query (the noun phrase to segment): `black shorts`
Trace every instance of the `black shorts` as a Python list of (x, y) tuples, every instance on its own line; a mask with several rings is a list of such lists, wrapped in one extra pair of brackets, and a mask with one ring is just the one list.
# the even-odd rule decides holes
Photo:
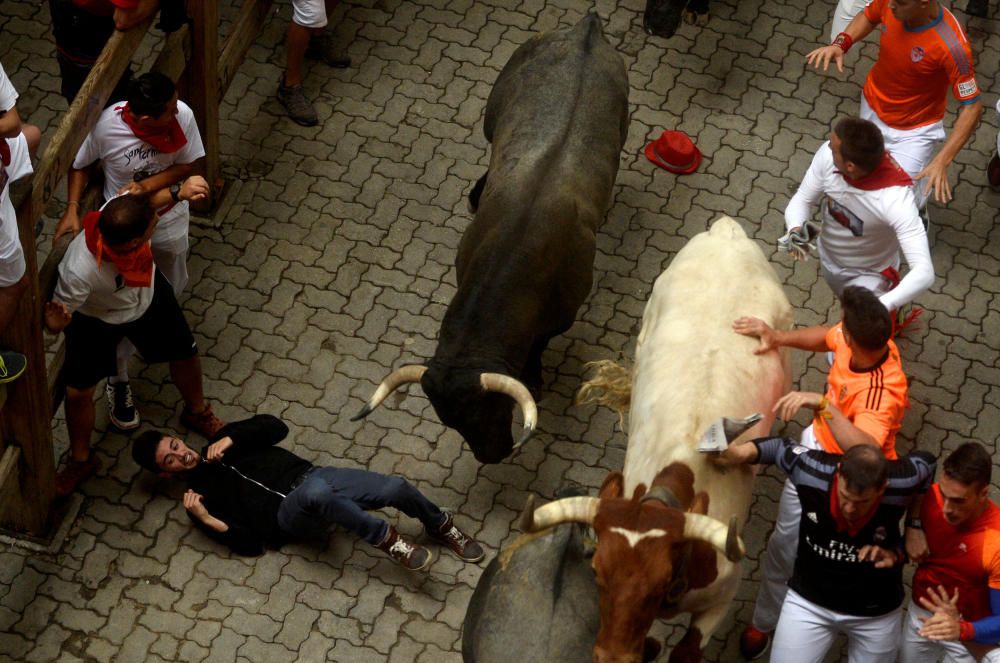
[(135, 321), (121, 324), (111, 324), (76, 311), (65, 330), (66, 342), (66, 356), (64, 366), (65, 385), (78, 389), (87, 389), (94, 386), (102, 379), (116, 374), (116, 349), (123, 337), (129, 338), (147, 363), (159, 363), (189, 359), (198, 353), (195, 341), (169, 283), (160, 271), (156, 269), (153, 299), (145, 313)]

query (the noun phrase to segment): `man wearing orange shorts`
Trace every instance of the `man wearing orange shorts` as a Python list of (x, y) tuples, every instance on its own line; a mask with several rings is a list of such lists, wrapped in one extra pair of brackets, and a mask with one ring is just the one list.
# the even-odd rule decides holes
[[(825, 394), (793, 391), (779, 399), (774, 412), (787, 422), (803, 407), (813, 412), (812, 423), (801, 433), (800, 446), (840, 455), (856, 445), (871, 445), (879, 448), (887, 459), (896, 460), (895, 440), (908, 402), (908, 388), (898, 349), (892, 340), (892, 325), (889, 312), (872, 292), (859, 286), (847, 286), (841, 294), (842, 321), (831, 327), (817, 326), (784, 331), (774, 330), (758, 318), (746, 317), (734, 321), (733, 329), (738, 333), (761, 338), (758, 354), (785, 346), (816, 352), (835, 352)], [(745, 659), (752, 660), (763, 655), (778, 621), (794, 566), (798, 542), (801, 507), (795, 485), (786, 480), (781, 497), (775, 527), (769, 539), (762, 567), (762, 578), (751, 624), (746, 626), (740, 640), (740, 649)]]
[[(807, 63), (825, 71), (833, 61), (842, 73), (844, 55), (855, 41), (860, 41), (877, 28), (881, 31), (878, 57), (867, 78), (863, 89), (860, 116), (875, 123), (883, 132), (886, 148), (914, 180), (926, 179), (926, 183), (916, 192), (919, 206), (923, 206), (931, 190), (939, 203), (947, 203), (952, 197), (947, 170), (954, 158), (971, 136), (984, 110), (972, 63), (972, 52), (964, 32), (953, 15), (936, 0), (872, 0), (835, 38), (832, 44), (814, 50), (807, 55)], [(947, 138), (943, 123), (949, 87), (961, 106), (953, 131)], [(942, 140), (942, 148), (934, 154)]]

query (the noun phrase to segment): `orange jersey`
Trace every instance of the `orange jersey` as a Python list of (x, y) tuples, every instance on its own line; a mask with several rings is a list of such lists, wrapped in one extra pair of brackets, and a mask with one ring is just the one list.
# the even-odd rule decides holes
[(985, 513), (961, 530), (948, 523), (943, 516), (943, 501), (938, 484), (934, 484), (924, 498), (921, 517), (930, 553), (927, 559), (920, 564), (913, 578), (912, 596), (915, 601), (926, 594), (928, 587), (944, 586), (950, 595), (956, 588), (960, 589), (958, 607), (965, 620), (975, 621), (992, 615), (989, 594), (990, 589), (1000, 589), (1000, 507), (991, 501)]
[(941, 6), (939, 18), (918, 28), (910, 29), (894, 17), (889, 7), (889, 0), (872, 0), (864, 10), (867, 19), (878, 26), (881, 33), (878, 57), (865, 82), (863, 93), (870, 107), (884, 123), (895, 129), (908, 130), (935, 123), (943, 119), (947, 103), (947, 91), (950, 87), (959, 103), (966, 104), (978, 101), (980, 93), (973, 70), (971, 49), (963, 30), (951, 12)]
[[(836, 354), (828, 376), (828, 390), (825, 396), (841, 413), (859, 429), (872, 436), (880, 446), (887, 459), (896, 460), (895, 439), (908, 403), (907, 396), (908, 388), (906, 376), (903, 372), (898, 349), (891, 339), (888, 343), (889, 351), (884, 361), (879, 365), (861, 372), (853, 371), (850, 366), (851, 354), (843, 335), (842, 324), (837, 324), (828, 331), (826, 337), (826, 346)], [(817, 413), (813, 421), (814, 434), (825, 451), (839, 454), (843, 452), (837, 443), (825, 419)]]

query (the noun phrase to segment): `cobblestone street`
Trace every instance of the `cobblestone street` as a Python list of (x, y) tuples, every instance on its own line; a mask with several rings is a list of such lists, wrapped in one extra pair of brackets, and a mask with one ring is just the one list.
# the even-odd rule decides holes
[[(623, 465), (626, 437), (612, 412), (571, 402), (588, 360), (630, 358), (651, 284), (685, 242), (724, 213), (737, 219), (772, 258), (800, 325), (834, 322), (840, 314), (814, 260), (798, 264), (776, 250), (786, 204), (835, 119), (857, 113), (861, 84), (878, 47), (873, 36), (850, 53), (844, 75), (807, 72), (804, 54), (827, 40), (834, 3), (803, 0), (713, 0), (707, 26), (684, 25), (670, 41), (648, 36), (642, 29), (643, 0), (347, 0), (334, 13), (333, 32), (354, 62), (347, 70), (312, 63), (304, 84), (320, 115), (319, 127), (294, 125), (275, 98), (291, 5), (281, 0), (232, 83), (220, 112), (224, 173), (232, 184), (224, 217), (191, 223), (190, 285), (180, 300), (202, 351), (206, 396), (226, 422), (265, 412), (282, 417), (292, 431), (284, 446), (313, 462), (401, 474), (445, 508), (493, 554), (519, 534), (514, 525), (530, 492), (545, 501), (568, 482), (596, 491), (607, 473)], [(327, 545), (299, 543), (254, 559), (234, 556), (191, 527), (180, 503), (182, 490), (138, 469), (129, 453), (130, 436), (109, 428), (99, 388), (97, 450), (104, 468), (81, 488), (84, 504), (59, 552), (47, 556), (9, 545), (0, 549), (0, 661), (406, 662), (458, 663), (465, 608), (483, 568), (439, 551), (428, 573), (410, 573), (351, 534), (335, 530)], [(489, 163), (481, 116), (494, 80), (514, 50), (537, 32), (570, 25), (595, 8), (629, 72), (631, 123), (610, 211), (598, 235), (594, 287), (572, 330), (552, 342), (544, 358), (547, 391), (539, 406), (539, 431), (517, 455), (500, 465), (480, 466), (457, 433), (442, 426), (419, 386), (358, 422), (349, 421), (385, 374), (404, 363), (419, 363), (432, 356), (441, 319), (455, 289), (454, 256), (469, 217), (465, 196)], [(986, 186), (985, 166), (995, 148), (1000, 70), (1000, 6), (991, 1), (992, 20), (972, 18), (969, 31), (986, 110), (978, 131), (950, 168), (955, 199), (945, 207), (931, 204), (936, 285), (916, 302), (926, 310), (901, 343), (912, 400), (897, 448), (945, 452), (972, 438), (995, 452), (1000, 426), (1000, 196)], [(5, 0), (0, 5), (0, 60), (18, 90), (21, 117), (51, 135), (64, 110), (46, 3)], [(782, 479), (774, 468), (759, 476), (745, 538), (748, 555), (738, 600), (708, 649), (707, 661), (739, 661), (737, 638), (757, 595), (758, 562), (775, 516)], [(200, 449), (204, 441), (179, 424), (182, 403), (164, 365), (147, 367), (135, 359), (133, 385), (143, 425), (173, 431)], [(706, 157), (696, 173), (677, 177), (648, 163), (641, 148), (666, 128), (687, 132)], [(794, 353), (794, 385), (822, 391), (827, 362)], [(677, 642), (686, 619), (655, 625), (653, 635)], [(51, 204), (39, 247), (47, 252), (61, 203)], [(422, 539), (419, 522), (391, 511), (400, 532)], [(57, 455), (68, 446), (61, 412), (56, 422)], [(224, 34), (237, 8), (223, 1)], [(807, 419), (804, 414), (783, 431), (796, 436)], [(955, 102), (944, 123), (952, 128)]]

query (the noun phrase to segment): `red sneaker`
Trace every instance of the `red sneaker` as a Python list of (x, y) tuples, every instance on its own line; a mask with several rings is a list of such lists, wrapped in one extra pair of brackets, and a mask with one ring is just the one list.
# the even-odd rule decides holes
[(746, 660), (755, 660), (763, 656), (770, 643), (771, 633), (761, 631), (751, 624), (745, 627), (740, 637), (739, 646), (741, 654)]
[(94, 475), (101, 468), (101, 463), (95, 453), (91, 452), (89, 458), (85, 461), (76, 461), (71, 458), (67, 461), (62, 470), (55, 475), (55, 490), (57, 497), (66, 497), (76, 491), (80, 484)]
[(209, 440), (211, 440), (225, 424), (221, 419), (214, 415), (211, 405), (206, 403), (205, 408), (202, 412), (196, 413), (192, 413), (186, 406), (180, 417), (180, 421), (187, 427), (199, 433)]

